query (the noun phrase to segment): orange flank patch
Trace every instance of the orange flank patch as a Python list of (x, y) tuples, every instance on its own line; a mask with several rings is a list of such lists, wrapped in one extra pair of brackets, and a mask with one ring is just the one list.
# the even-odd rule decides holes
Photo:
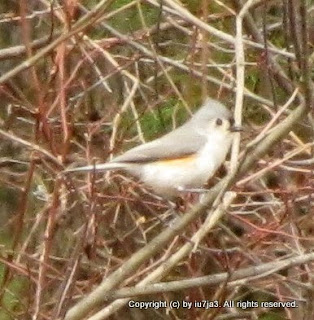
[(155, 165), (168, 166), (178, 166), (190, 163), (196, 159), (196, 155), (194, 154), (195, 155), (191, 155), (179, 158), (173, 159), (162, 160), (160, 161), (155, 162)]

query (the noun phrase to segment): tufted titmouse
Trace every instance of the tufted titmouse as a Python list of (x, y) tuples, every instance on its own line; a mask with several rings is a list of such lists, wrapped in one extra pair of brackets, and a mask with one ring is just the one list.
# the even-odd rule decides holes
[(214, 174), (224, 161), (232, 143), (233, 133), (242, 129), (233, 125), (233, 121), (231, 113), (224, 105), (217, 101), (209, 98), (199, 110), (185, 124), (160, 138), (133, 148), (119, 156), (106, 163), (67, 169), (66, 172), (90, 171), (123, 170), (138, 178), (158, 194), (169, 199), (178, 195), (181, 191), (198, 188), (202, 187)]

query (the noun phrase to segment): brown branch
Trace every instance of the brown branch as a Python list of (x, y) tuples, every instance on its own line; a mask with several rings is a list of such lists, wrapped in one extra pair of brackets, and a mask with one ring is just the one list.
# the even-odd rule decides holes
[(100, 19), (104, 12), (111, 4), (114, 0), (103, 0), (95, 6), (89, 13), (84, 16), (77, 22), (73, 26), (71, 30), (67, 33), (63, 34), (53, 41), (47, 46), (27, 60), (23, 62), (2, 76), (0, 78), (0, 84), (4, 83), (22, 71), (27, 69), (36, 64), (39, 60), (45, 56), (55, 48), (61, 43), (73, 36), (77, 34), (96, 22), (99, 18)]
[(244, 282), (253, 280), (249, 278), (258, 279), (269, 276), (274, 273), (290, 268), (310, 262), (314, 261), (314, 253), (311, 253), (302, 255), (290, 257), (279, 261), (274, 261), (249, 267), (247, 268), (236, 270), (231, 273), (227, 272), (190, 279), (149, 284), (141, 287), (127, 287), (110, 292), (103, 296), (103, 301), (134, 297), (135, 296), (139, 296), (183, 290), (195, 287), (204, 286), (211, 286), (218, 285), (228, 280), (228, 286), (237, 286), (239, 281)]

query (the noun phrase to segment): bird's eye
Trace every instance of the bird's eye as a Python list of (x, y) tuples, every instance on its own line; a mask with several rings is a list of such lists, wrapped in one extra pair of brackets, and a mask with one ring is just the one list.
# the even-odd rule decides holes
[(216, 120), (216, 124), (217, 126), (221, 126), (223, 122), (220, 118), (217, 118)]
[(235, 122), (236, 121), (232, 118), (230, 118), (229, 121), (231, 126), (233, 126)]

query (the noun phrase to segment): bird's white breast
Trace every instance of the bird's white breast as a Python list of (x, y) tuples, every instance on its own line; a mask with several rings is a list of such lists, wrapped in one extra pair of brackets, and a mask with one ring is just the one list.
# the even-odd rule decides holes
[(178, 189), (185, 189), (198, 188), (202, 187), (215, 172), (223, 162), (225, 159), (231, 144), (232, 139), (232, 135), (215, 135), (214, 137), (210, 136), (208, 137), (207, 142), (199, 152), (191, 156), (184, 158), (165, 161), (160, 161), (143, 164), (138, 164), (136, 170), (136, 175), (147, 185), (151, 187), (155, 192), (167, 197), (172, 197), (178, 194)]

